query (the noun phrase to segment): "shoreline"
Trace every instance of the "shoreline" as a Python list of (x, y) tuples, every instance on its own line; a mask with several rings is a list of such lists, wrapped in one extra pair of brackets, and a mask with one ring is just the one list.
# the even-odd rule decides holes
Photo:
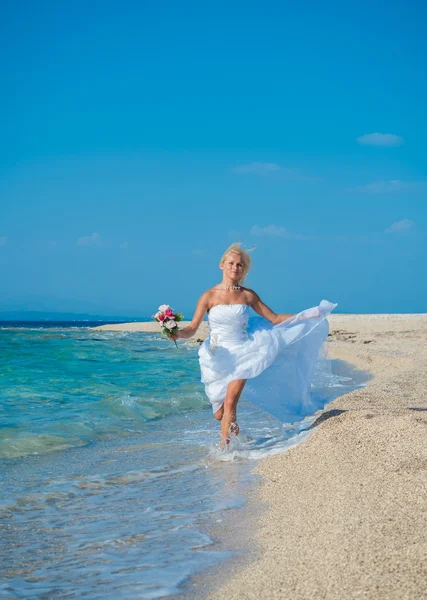
[(331, 358), (344, 360), (373, 375), (367, 386), (340, 397), (329, 404), (312, 425), (315, 429), (307, 440), (282, 454), (263, 459), (253, 471), (260, 477), (248, 497), (247, 514), (256, 513), (257, 507), (264, 506), (262, 513), (246, 523), (252, 530), (252, 543), (258, 549), (249, 561), (236, 560), (225, 567), (223, 581), (207, 576), (212, 585), (207, 597), (212, 600), (275, 598), (287, 600), (368, 598), (374, 600), (420, 600), (425, 597), (427, 586), (427, 513), (423, 496), (427, 490), (427, 396), (427, 315), (330, 315), (329, 354)]
[[(330, 402), (311, 427), (318, 426), (305, 441), (281, 454), (262, 459), (253, 472), (259, 477), (250, 492), (243, 516), (248, 515), (243, 545), (250, 542), (253, 549), (246, 558), (240, 547), (234, 560), (210, 573), (196, 575), (186, 587), (186, 593), (202, 594), (213, 600), (276, 598), (287, 600), (368, 598), (374, 600), (420, 600), (427, 595), (427, 513), (422, 498), (427, 490), (427, 314), (373, 315), (348, 315), (332, 314), (328, 319), (330, 324), (329, 353), (331, 358), (345, 361), (373, 375), (365, 388), (353, 391)], [(190, 343), (206, 336), (208, 331), (199, 330)], [(146, 331), (157, 323), (145, 323), (135, 330)], [(116, 327), (122, 332), (126, 323)]]

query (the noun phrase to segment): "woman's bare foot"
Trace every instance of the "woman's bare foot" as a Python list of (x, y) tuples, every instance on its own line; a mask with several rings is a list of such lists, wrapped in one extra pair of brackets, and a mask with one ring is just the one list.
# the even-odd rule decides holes
[(237, 422), (232, 422), (230, 425), (230, 433), (236, 436), (238, 435), (240, 430), (239, 426)]
[(221, 436), (220, 438), (219, 447), (222, 450), (228, 448), (228, 446), (230, 442), (230, 438), (228, 437)]

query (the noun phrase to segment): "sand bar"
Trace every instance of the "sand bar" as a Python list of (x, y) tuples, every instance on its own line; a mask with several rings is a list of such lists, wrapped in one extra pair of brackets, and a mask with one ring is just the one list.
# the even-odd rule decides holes
[[(145, 332), (160, 333), (160, 324), (154, 321), (150, 322), (134, 322), (114, 324), (109, 324), (91, 328), (95, 330), (106, 331), (135, 332)], [(209, 333), (207, 321), (201, 322), (201, 324), (195, 335), (192, 339), (205, 339)], [(179, 324), (179, 328), (183, 328), (190, 324), (190, 321), (183, 321)]]

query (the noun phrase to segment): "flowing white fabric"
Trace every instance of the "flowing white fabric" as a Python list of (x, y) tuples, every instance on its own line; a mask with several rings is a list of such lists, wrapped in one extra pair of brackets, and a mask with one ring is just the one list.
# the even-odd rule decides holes
[(261, 317), (249, 318), (249, 306), (244, 304), (224, 304), (213, 306), (208, 315), (210, 334), (199, 349), (199, 361), (206, 394), (211, 402), (214, 414), (220, 409), (224, 401), (228, 384), (235, 379), (248, 379), (242, 395), (285, 422), (294, 422), (323, 407), (323, 400), (311, 398), (310, 388), (319, 352), (328, 335), (329, 327), (326, 318), (337, 305), (323, 299), (319, 306), (307, 309), (276, 325)]

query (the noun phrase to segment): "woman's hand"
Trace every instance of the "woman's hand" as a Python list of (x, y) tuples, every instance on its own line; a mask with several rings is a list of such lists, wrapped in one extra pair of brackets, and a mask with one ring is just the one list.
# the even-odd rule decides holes
[(176, 341), (176, 339), (187, 339), (193, 336), (196, 332), (193, 327), (190, 325), (188, 326), (177, 330), (176, 329), (174, 333), (171, 332), (170, 336), (173, 341)]

